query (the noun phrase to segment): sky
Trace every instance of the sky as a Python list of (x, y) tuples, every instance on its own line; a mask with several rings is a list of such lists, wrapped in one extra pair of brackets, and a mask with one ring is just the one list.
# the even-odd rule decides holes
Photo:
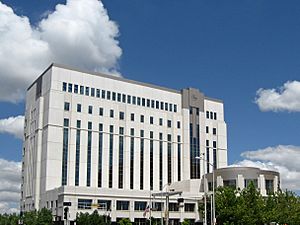
[(257, 166), (261, 168), (278, 170), (281, 174), (283, 188), (300, 192), (300, 140), (299, 135), (300, 117), (300, 1), (229, 0), (225, 1), (207, 0), (191, 0), (187, 1), (171, 0), (104, 0), (100, 2), (96, 0), (29, 0), (25, 1), (11, 0), (0, 0), (0, 164), (0, 182), (6, 184), (0, 187), (0, 212), (16, 212), (18, 205), (19, 175), (11, 171), (20, 171), (25, 90), (42, 71), (52, 62), (65, 64), (93, 71), (99, 71), (131, 79), (155, 84), (179, 90), (188, 87), (198, 88), (207, 96), (223, 100), (228, 133), (228, 161), (229, 165)]

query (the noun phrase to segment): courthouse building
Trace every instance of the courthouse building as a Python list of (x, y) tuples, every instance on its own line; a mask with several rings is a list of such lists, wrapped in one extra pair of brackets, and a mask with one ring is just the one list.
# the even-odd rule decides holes
[[(143, 222), (145, 209), (149, 203), (150, 195), (171, 189), (169, 185), (180, 182), (194, 186), (192, 191), (183, 191), (180, 197), (184, 199), (184, 207), (178, 207), (177, 200), (178, 196), (171, 197), (169, 206), (170, 217), (175, 224), (186, 218), (198, 221), (197, 203), (200, 197), (200, 179), (204, 173), (210, 173), (214, 169), (227, 167), (227, 135), (222, 101), (206, 96), (197, 89), (187, 88), (176, 90), (99, 73), (82, 71), (53, 63), (27, 90), (23, 152), (22, 176), (21, 211), (45, 208), (51, 209), (56, 220), (64, 220), (64, 204), (69, 205), (68, 220), (74, 221), (78, 212), (91, 212), (97, 209), (100, 214), (109, 215), (114, 222), (123, 217), (135, 222)], [(165, 203), (163, 198), (151, 199), (155, 206), (151, 213), (153, 217), (159, 218), (164, 215)], [(205, 159), (211, 164), (198, 160), (201, 154), (205, 154)]]

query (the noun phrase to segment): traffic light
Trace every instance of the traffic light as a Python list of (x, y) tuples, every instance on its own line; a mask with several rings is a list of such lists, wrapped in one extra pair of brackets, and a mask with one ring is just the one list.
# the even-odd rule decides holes
[(64, 210), (64, 219), (67, 220), (68, 218), (69, 207), (65, 207)]

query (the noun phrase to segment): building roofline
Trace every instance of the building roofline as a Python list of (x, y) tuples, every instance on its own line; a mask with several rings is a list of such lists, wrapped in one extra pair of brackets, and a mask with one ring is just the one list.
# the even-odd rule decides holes
[[(161, 90), (178, 94), (182, 94), (181, 90), (178, 90), (161, 86), (149, 83), (142, 82), (124, 78), (123, 77), (119, 77), (112, 75), (105, 74), (103, 73), (90, 71), (82, 69), (57, 63), (51, 63), (45, 70), (42, 74), (38, 76), (36, 80), (27, 88), (27, 91), (35, 84), (37, 80), (47, 72), (53, 67), (55, 67), (70, 70), (82, 73), (86, 73), (92, 75), (98, 76), (114, 80), (121, 81), (129, 83), (143, 86), (147, 87)], [(205, 100), (209, 100), (221, 103), (223, 103), (223, 101), (219, 99), (204, 96)]]

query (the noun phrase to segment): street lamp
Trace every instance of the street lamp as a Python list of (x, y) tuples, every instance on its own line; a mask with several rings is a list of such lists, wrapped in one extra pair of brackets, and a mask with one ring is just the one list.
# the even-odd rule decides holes
[[(212, 203), (211, 201), (212, 207), (211, 224), (215, 225), (216, 220), (215, 215), (215, 187), (214, 182), (215, 184), (214, 173), (214, 164), (211, 163), (203, 157), (206, 154), (202, 153), (201, 156), (196, 156), (195, 159), (202, 160), (203, 160), (203, 165), (204, 165), (204, 161), (211, 165), (213, 169), (212, 174)], [(203, 176), (204, 178), (204, 188), (205, 206), (205, 225), (207, 224), (207, 216), (206, 199), (206, 187), (205, 189), (206, 183), (206, 179), (205, 166), (202, 167), (205, 169), (203, 170), (204, 174)]]

